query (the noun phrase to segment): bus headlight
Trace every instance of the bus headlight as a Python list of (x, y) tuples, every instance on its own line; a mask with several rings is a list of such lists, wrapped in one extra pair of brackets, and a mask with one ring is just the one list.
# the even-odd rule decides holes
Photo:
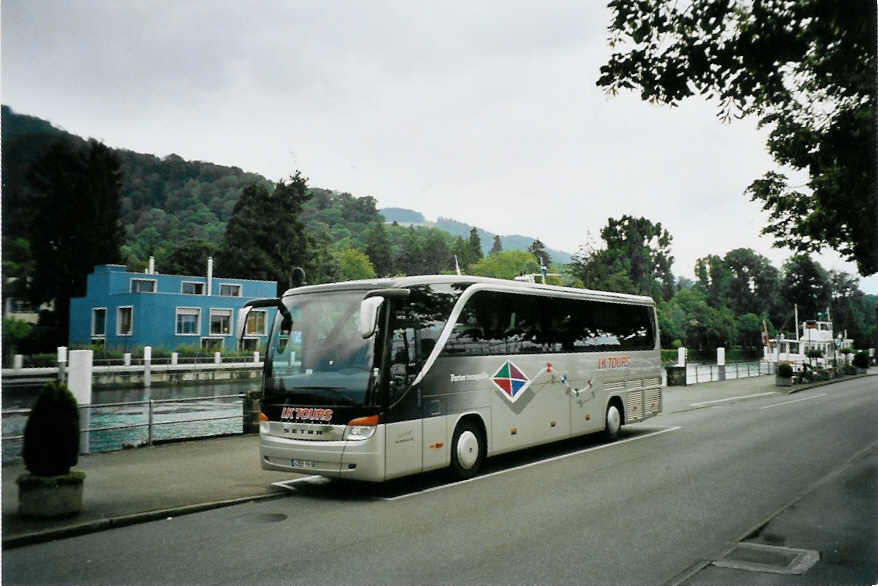
[(379, 418), (377, 414), (372, 416), (356, 418), (348, 422), (343, 436), (345, 440), (365, 440), (371, 438), (375, 433)]

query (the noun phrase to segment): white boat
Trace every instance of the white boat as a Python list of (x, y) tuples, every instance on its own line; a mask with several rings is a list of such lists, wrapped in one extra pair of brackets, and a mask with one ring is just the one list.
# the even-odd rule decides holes
[[(776, 366), (778, 362), (788, 362), (796, 373), (807, 367), (824, 368), (835, 364), (834, 359), (841, 359), (840, 351), (845, 348), (853, 348), (853, 340), (848, 338), (846, 332), (835, 335), (828, 306), (824, 318), (824, 314), (818, 314), (818, 319), (799, 322), (797, 307), (795, 313), (796, 332), (794, 338), (787, 338), (783, 332), (779, 332), (777, 337), (772, 339), (768, 336), (766, 324), (763, 320), (763, 360)], [(809, 358), (807, 352), (813, 348), (822, 351), (822, 356), (817, 358)]]

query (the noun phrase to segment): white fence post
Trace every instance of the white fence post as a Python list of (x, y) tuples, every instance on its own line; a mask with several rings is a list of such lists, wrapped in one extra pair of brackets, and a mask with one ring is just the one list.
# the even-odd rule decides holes
[(63, 346), (57, 348), (58, 379), (61, 384), (64, 384), (66, 380), (66, 369), (68, 361), (68, 348)]
[(90, 450), (89, 444), (90, 410), (92, 398), (93, 358), (93, 350), (74, 350), (69, 352), (69, 388), (75, 397), (80, 408), (80, 453), (87, 454)]
[(143, 356), (144, 362), (144, 388), (151, 388), (151, 346), (145, 346), (143, 350), (144, 354)]
[(13, 368), (17, 370), (19, 370), (23, 368), (23, 355), (19, 354), (15, 354), (14, 356), (13, 363)]
[(179, 358), (179, 353), (177, 352), (172, 352), (171, 355), (171, 365), (177, 366)]

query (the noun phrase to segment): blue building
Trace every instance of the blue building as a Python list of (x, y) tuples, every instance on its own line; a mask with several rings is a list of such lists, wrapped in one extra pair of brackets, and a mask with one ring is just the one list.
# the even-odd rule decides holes
[[(123, 265), (99, 265), (87, 276), (87, 296), (70, 299), (69, 345), (96, 344), (115, 349), (130, 349), (148, 346), (173, 350), (181, 346), (198, 347), (207, 350), (236, 349), (234, 336), (237, 311), (245, 302), (255, 298), (277, 297), (277, 282), (212, 277), (212, 261), (208, 262), (207, 276), (187, 276), (156, 274), (154, 270), (146, 273), (131, 273)], [(256, 350), (265, 342), (273, 315), (273, 310), (254, 310), (248, 321), (243, 348)]]

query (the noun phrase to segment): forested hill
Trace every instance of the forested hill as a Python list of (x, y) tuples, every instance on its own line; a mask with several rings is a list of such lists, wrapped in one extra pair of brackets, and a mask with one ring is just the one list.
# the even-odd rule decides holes
[[(161, 158), (124, 149), (112, 149), (121, 161), (122, 178), (120, 218), (125, 231), (125, 242), (122, 248), (123, 260), (133, 269), (143, 268), (150, 255), (164, 260), (179, 243), (193, 239), (217, 245), (221, 242), (232, 211), (244, 188), (254, 183), (272, 184), (264, 176), (237, 168), (200, 161), (188, 161), (175, 154)], [(4, 241), (19, 236), (17, 229), (21, 227), (19, 211), (26, 207), (23, 187), (27, 170), (54, 142), (61, 140), (84, 147), (86, 140), (56, 127), (46, 120), (17, 113), (4, 104), (2, 110), (2, 142), (4, 195), (3, 208)], [(331, 235), (333, 241), (341, 238), (357, 248), (365, 247), (364, 230), (370, 222), (382, 220), (376, 213), (373, 198), (363, 198), (319, 188), (310, 188), (313, 198), (305, 207), (305, 224), (314, 232)], [(388, 208), (383, 211), (388, 222), (397, 221), (401, 224), (437, 228), (454, 236), (468, 237), (472, 226), (447, 218), (441, 218), (435, 223), (427, 222), (419, 212), (397, 208)], [(535, 239), (523, 236), (502, 236), (501, 241), (504, 250), (526, 250)], [(486, 254), (492, 246), (494, 234), (478, 228), (482, 249)], [(546, 249), (554, 262), (569, 262), (571, 256), (564, 252)], [(356, 209), (365, 205), (369, 213)]]
[[(243, 188), (255, 182), (268, 182), (261, 175), (246, 172), (236, 167), (228, 167), (200, 161), (187, 161), (174, 154), (163, 158), (122, 149), (113, 149), (121, 162), (122, 184), (120, 202), (120, 219), (125, 230), (124, 258), (137, 264), (167, 244), (193, 238), (215, 243), (221, 240), (233, 208)], [(45, 120), (15, 113), (5, 104), (2, 108), (2, 142), (4, 195), (9, 195), (10, 201), (4, 201), (3, 235), (16, 232), (17, 207), (27, 205), (18, 198), (25, 197), (24, 181), (28, 168), (56, 141), (66, 141), (78, 146), (85, 146), (86, 140), (53, 126)]]

